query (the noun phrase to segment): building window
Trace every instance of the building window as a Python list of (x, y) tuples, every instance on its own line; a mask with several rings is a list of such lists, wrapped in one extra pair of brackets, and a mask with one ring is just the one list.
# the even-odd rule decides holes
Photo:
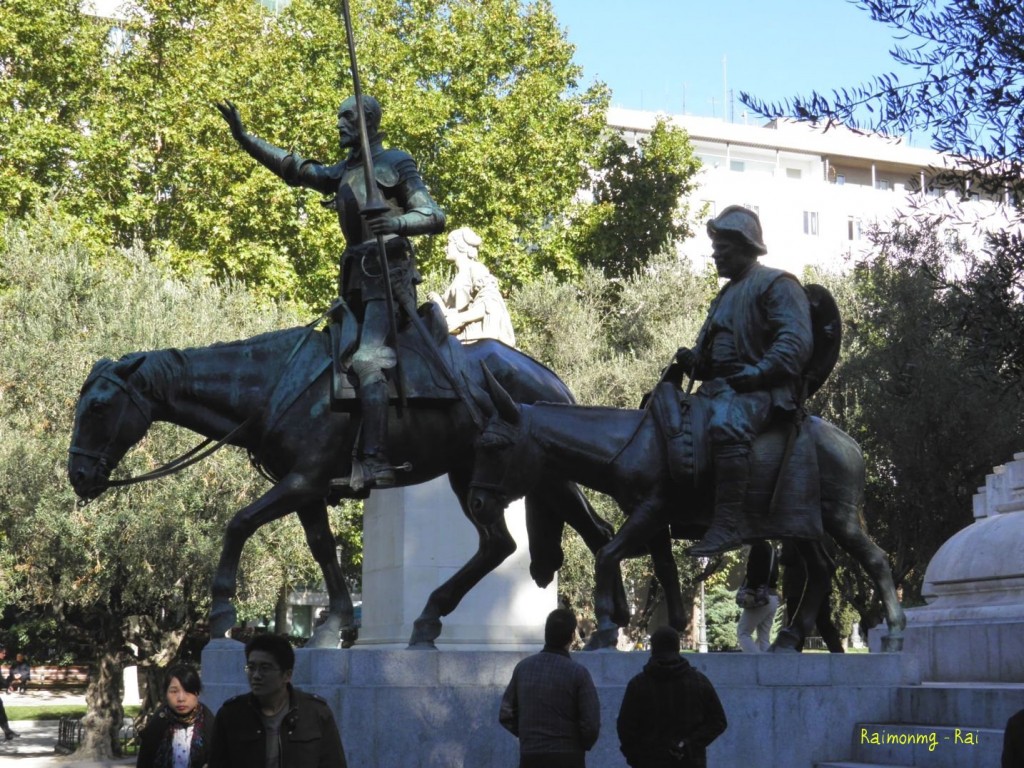
[(882, 191), (890, 191), (892, 188), (891, 182), (887, 179), (878, 178), (880, 179), (876, 179), (875, 188)]
[(743, 203), (743, 207), (751, 211), (759, 216), (759, 206), (747, 203)]
[(848, 217), (848, 240), (853, 241), (859, 241), (862, 237), (862, 223), (860, 218), (852, 216)]
[(818, 211), (803, 211), (803, 232), (807, 235), (818, 236)]
[(798, 168), (786, 168), (786, 178), (796, 180), (800, 180), (802, 177), (802, 170)]
[(846, 179), (845, 174), (840, 173), (836, 174), (835, 181), (836, 185), (844, 185)]
[(730, 170), (737, 172), (743, 172), (745, 169), (745, 162), (740, 160), (730, 160)]

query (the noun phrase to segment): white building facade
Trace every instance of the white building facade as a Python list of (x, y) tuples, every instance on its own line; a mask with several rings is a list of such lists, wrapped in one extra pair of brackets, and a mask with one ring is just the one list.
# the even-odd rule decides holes
[[(733, 203), (746, 206), (759, 213), (769, 254), (762, 258), (763, 263), (799, 274), (808, 264), (835, 270), (869, 250), (868, 229), (873, 224), (883, 225), (916, 207), (935, 213), (957, 211), (967, 220), (980, 222), (984, 229), (1008, 224), (1000, 201), (976, 193), (963, 200), (960, 192), (936, 189), (929, 179), (934, 170), (949, 167), (950, 159), (931, 150), (911, 147), (895, 139), (857, 133), (841, 127), (824, 131), (802, 123), (778, 120), (755, 126), (696, 116), (661, 116), (686, 132), (702, 165), (698, 190), (691, 198), (692, 210), (707, 202), (709, 218)], [(613, 108), (608, 113), (608, 125), (621, 132), (631, 145), (650, 132), (659, 116), (655, 113)], [(711, 245), (702, 230), (678, 247), (697, 267), (707, 264)], [(958, 227), (960, 235), (970, 238), (972, 233)]]

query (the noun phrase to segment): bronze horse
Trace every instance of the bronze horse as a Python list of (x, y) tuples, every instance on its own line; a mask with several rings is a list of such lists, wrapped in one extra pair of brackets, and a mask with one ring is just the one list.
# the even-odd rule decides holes
[[(266, 493), (236, 513), (227, 528), (212, 587), (211, 636), (224, 636), (235, 624), (234, 598), (240, 556), (245, 542), (261, 526), (294, 511), (299, 515), (312, 553), (323, 572), (329, 595), (328, 617), (311, 642), (324, 647), (337, 647), (339, 632), (354, 636), (353, 606), (336, 559), (334, 538), (329, 528), (325, 505), (333, 493), (356, 498), (355, 491), (331, 489), (331, 479), (350, 475), (359, 416), (329, 408), (330, 380), (327, 334), (296, 327), (210, 347), (133, 353), (116, 362), (104, 359), (96, 363), (80, 391), (67, 470), (75, 493), (88, 502), (111, 486), (110, 472), (156, 421), (169, 422), (249, 451), (255, 463), (276, 481)], [(453, 611), (467, 592), (517, 548), (498, 509), (494, 515), (471, 513), (464, 504), (480, 430), (465, 402), (457, 399), (425, 406), (411, 400), (400, 417), (391, 413), (388, 452), (396, 464), (409, 463), (409, 471), (398, 473), (399, 485), (414, 485), (446, 473), (466, 515), (479, 533), (479, 550), (456, 574), (434, 591), (414, 625), (410, 647), (431, 647), (441, 631), (441, 617)], [(562, 564), (561, 533), (564, 522), (575, 528), (595, 553), (610, 540), (614, 529), (598, 516), (574, 483), (544, 477), (526, 497), (532, 578), (544, 587)], [(445, 334), (449, 354), (465, 357), (468, 385), (482, 395), (481, 362), (485, 362), (517, 400), (572, 403), (572, 395), (554, 373), (524, 354), (495, 341), (485, 340), (463, 346)], [(620, 581), (617, 616), (629, 615)]]
[[(680, 630), (686, 625), (678, 578), (666, 578), (676, 569), (665, 544), (671, 536), (697, 539), (709, 523), (711, 498), (694, 490), (695, 482), (676, 482), (669, 476), (665, 444), (649, 411), (556, 404), (517, 404), (493, 377), (488, 376), (489, 391), (495, 407), (480, 442), (468, 505), (472, 514), (493, 515), (511, 500), (533, 491), (538, 468), (612, 496), (628, 517), (611, 542), (597, 553), (595, 580), (596, 629), (587, 644), (590, 649), (614, 647), (619, 625), (613, 589), (621, 561), (651, 551), (657, 576), (666, 592), (670, 623)], [(825, 420), (811, 418), (806, 428), (812, 428), (820, 471), (821, 522), (825, 532), (865, 568), (877, 588), (884, 606), (889, 633), (885, 646), (887, 650), (901, 650), (905, 620), (885, 553), (868, 537), (861, 513), (864, 485), (864, 461), (857, 442)], [(781, 632), (772, 647), (777, 651), (795, 651), (813, 630), (815, 617), (831, 581), (828, 561), (820, 540), (793, 540), (807, 568), (808, 578), (802, 601), (790, 625)]]

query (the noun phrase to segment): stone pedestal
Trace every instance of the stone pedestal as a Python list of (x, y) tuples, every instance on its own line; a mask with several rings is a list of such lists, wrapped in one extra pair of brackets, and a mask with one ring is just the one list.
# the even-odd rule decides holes
[[(445, 477), (417, 486), (373, 492), (365, 505), (362, 626), (358, 646), (407, 647), (415, 619), (419, 616), (431, 592), (461, 569), (477, 550), (479, 540), (474, 526), (467, 520)], [(556, 581), (542, 590), (530, 580), (524, 502), (512, 503), (506, 513), (506, 523), (517, 544), (517, 550), (469, 592), (453, 613), (442, 619), (443, 630), (436, 642), (438, 648), (510, 650), (536, 649), (543, 645), (543, 629), (546, 616), (556, 606)]]
[[(297, 688), (321, 695), (330, 705), (339, 724), (349, 765), (361, 768), (495, 768), (517, 765), (518, 741), (498, 724), (499, 703), (516, 663), (533, 651), (427, 651), (390, 650), (355, 647), (349, 650), (298, 649), (293, 681)], [(712, 680), (728, 716), (729, 728), (709, 749), (710, 766), (776, 766), (803, 768), (846, 757), (860, 732), (857, 723), (891, 723), (899, 719), (898, 691), (919, 681), (912, 660), (901, 654), (764, 654), (714, 653), (684, 655), (687, 660)], [(604, 651), (572, 654), (591, 673), (601, 702), (601, 738), (587, 758), (588, 768), (621, 768), (624, 764), (614, 726), (626, 684), (650, 659), (649, 653)], [(215, 640), (203, 651), (203, 700), (216, 711), (225, 698), (246, 692), (242, 644), (229, 640)], [(992, 741), (989, 751), (959, 748), (944, 742), (936, 752), (927, 754), (929, 768), (986, 768), (998, 754), (998, 742)], [(997, 719), (1004, 721), (1007, 714), (1001, 709)], [(966, 719), (958, 723), (963, 726), (977, 723)]]
[(918, 657), (925, 681), (1024, 682), (1024, 453), (1018, 453), (1010, 463), (995, 468), (974, 498), (975, 522), (949, 539), (933, 557), (926, 572), (923, 594), (928, 606), (909, 610), (904, 652)]

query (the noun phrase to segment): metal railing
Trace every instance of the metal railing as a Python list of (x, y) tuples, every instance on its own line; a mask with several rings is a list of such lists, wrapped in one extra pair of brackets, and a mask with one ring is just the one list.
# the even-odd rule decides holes
[(61, 754), (70, 754), (75, 751), (81, 742), (82, 736), (82, 725), (80, 717), (64, 716), (60, 718), (58, 726), (58, 739), (55, 751)]

